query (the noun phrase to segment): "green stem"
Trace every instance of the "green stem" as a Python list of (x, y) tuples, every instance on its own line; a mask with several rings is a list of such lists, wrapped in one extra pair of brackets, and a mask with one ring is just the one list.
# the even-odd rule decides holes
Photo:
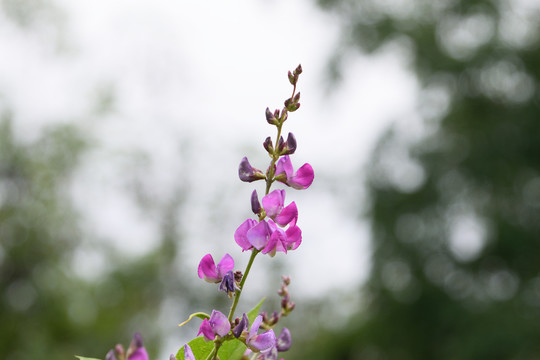
[(256, 256), (259, 252), (259, 250), (253, 248), (252, 253), (241, 281), (239, 285), (239, 289), (235, 291), (235, 297), (228, 316), (229, 321), (232, 322), (236, 308), (238, 304), (244, 285), (245, 282), (248, 276), (253, 263)]

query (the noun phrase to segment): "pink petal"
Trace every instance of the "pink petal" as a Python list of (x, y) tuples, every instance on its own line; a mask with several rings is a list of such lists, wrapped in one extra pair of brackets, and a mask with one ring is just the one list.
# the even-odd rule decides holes
[(234, 236), (236, 243), (245, 251), (250, 249), (254, 246), (250, 243), (247, 237), (247, 232), (257, 224), (256, 220), (251, 219), (247, 219), (246, 221), (239, 226), (235, 232)]
[(285, 245), (286, 240), (287, 242), (287, 237), (285, 232), (281, 229), (277, 228), (272, 234), (270, 238), (266, 247), (262, 251), (263, 254), (268, 254), (272, 257), (276, 255), (276, 251), (287, 252)]
[(215, 339), (215, 335), (211, 325), (208, 319), (204, 319), (202, 324), (201, 325), (197, 334), (198, 335), (203, 334), (205, 341), (211, 341)]
[(277, 223), (281, 226), (285, 226), (294, 220), (295, 224), (298, 217), (298, 211), (295, 202), (293, 202), (286, 207), (285, 207), (275, 219), (276, 223)]
[(213, 310), (210, 319), (210, 323), (212, 326), (214, 333), (222, 337), (226, 335), (227, 335), (231, 328), (230, 322), (229, 322), (228, 318), (224, 314), (219, 311), (215, 310)]
[(217, 273), (219, 278), (223, 280), (223, 278), (227, 272), (232, 271), (234, 268), (234, 261), (232, 257), (228, 254), (225, 254), (217, 266)]
[(307, 189), (312, 183), (314, 179), (314, 172), (310, 164), (306, 163), (295, 173), (293, 177), (289, 178), (287, 184), (292, 187), (299, 190), (303, 189)]
[(254, 247), (258, 250), (260, 250), (265, 247), (268, 242), (271, 232), (269, 227), (266, 221), (263, 220), (249, 230), (246, 235), (250, 243)]
[(293, 174), (294, 169), (293, 168), (291, 161), (288, 155), (285, 155), (279, 159), (276, 165), (276, 170), (275, 174), (278, 175), (282, 173), (285, 173), (287, 178), (290, 178)]
[(272, 218), (272, 219), (276, 217), (282, 211), (284, 203), (285, 195), (285, 190), (275, 190), (270, 193), (262, 198), (262, 203), (266, 213), (268, 217)]
[(287, 238), (287, 249), (290, 250), (294, 250), (298, 248), (302, 241), (301, 230), (298, 226), (291, 226), (285, 231)]
[(198, 276), (208, 282), (216, 283), (221, 281), (217, 273), (215, 263), (211, 255), (212, 254), (206, 254), (202, 259), (199, 265), (198, 270)]

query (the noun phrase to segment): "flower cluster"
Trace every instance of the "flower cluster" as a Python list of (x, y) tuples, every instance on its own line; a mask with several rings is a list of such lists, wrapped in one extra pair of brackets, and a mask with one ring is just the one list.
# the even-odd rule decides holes
[[(268, 107), (265, 112), (266, 122), (276, 127), (277, 135), (274, 143), (270, 136), (263, 141), (263, 146), (270, 158), (270, 163), (264, 172), (252, 166), (246, 156), (241, 160), (238, 170), (240, 180), (248, 183), (264, 180), (266, 186), (264, 195), (260, 201), (257, 191), (253, 190), (251, 197), (251, 208), (257, 219), (247, 219), (239, 225), (234, 234), (234, 240), (243, 252), (250, 252), (251, 256), (244, 272), (234, 270), (235, 262), (231, 255), (225, 254), (217, 265), (210, 253), (201, 258), (198, 268), (198, 277), (207, 282), (219, 285), (219, 290), (224, 291), (232, 301), (228, 315), (214, 309), (210, 315), (202, 312), (192, 314), (180, 327), (195, 317), (203, 319), (196, 338), (183, 346), (176, 356), (171, 355), (170, 360), (179, 359), (191, 360), (218, 359), (218, 354), (235, 354), (235, 358), (227, 355), (227, 359), (244, 359), (277, 360), (280, 352), (287, 351), (291, 345), (291, 332), (284, 326), (277, 337), (274, 328), (282, 317), (289, 315), (296, 305), (290, 299), (288, 287), (290, 279), (283, 276), (283, 283), (278, 293), (281, 298), (281, 310), (272, 312), (270, 316), (265, 312), (259, 312), (262, 301), (253, 309), (244, 313), (240, 319), (234, 316), (244, 285), (256, 256), (260, 253), (274, 257), (278, 252), (287, 253), (298, 248), (302, 242), (302, 232), (298, 225), (298, 209), (295, 202), (286, 203), (286, 192), (283, 188), (270, 191), (273, 184), (277, 182), (298, 190), (306, 189), (313, 183), (314, 173), (310, 164), (305, 164), (295, 170), (290, 157), (296, 152), (297, 142), (294, 134), (288, 133), (286, 140), (282, 135), (282, 128), (290, 113), (296, 111), (300, 106), (300, 93), (296, 93), (297, 82), (302, 70), (300, 64), (294, 71), (288, 73), (289, 81), (293, 87), (292, 95), (285, 100), (283, 109), (271, 112)], [(149, 360), (140, 335), (136, 334), (127, 352), (119, 345), (107, 354), (106, 360)], [(213, 341), (212, 346), (204, 345)]]

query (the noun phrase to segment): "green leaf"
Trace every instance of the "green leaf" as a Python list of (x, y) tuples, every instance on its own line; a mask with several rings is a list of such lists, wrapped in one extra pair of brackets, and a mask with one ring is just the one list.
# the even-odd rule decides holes
[[(202, 336), (200, 336), (188, 342), (188, 344), (191, 348), (196, 359), (205, 360), (213, 349), (214, 347), (214, 342), (206, 342)], [(180, 360), (184, 360), (184, 346), (182, 346), (175, 357)]]
[[(218, 353), (220, 360), (239, 360), (242, 356), (247, 348), (242, 342), (236, 339), (233, 339), (222, 344)], [(191, 340), (188, 344), (191, 348), (196, 359), (199, 360), (205, 360), (212, 351), (214, 347), (214, 342), (206, 342), (202, 336)], [(260, 312), (260, 309), (265, 299), (264, 297), (259, 303), (246, 314), (251, 324)], [(184, 355), (184, 345), (179, 350), (176, 356), (176, 359), (181, 360), (185, 360)], [(188, 321), (197, 314), (205, 314), (203, 313), (196, 313), (191, 315)]]
[(209, 319), (210, 317), (211, 316), (206, 313), (201, 312), (198, 312), (191, 314), (187, 320), (178, 325), (180, 327), (188, 323), (193, 317), (197, 317), (204, 320), (205, 319)]
[(92, 358), (84, 357), (76, 355), (74, 356), (80, 360), (99, 360), (101, 359)]

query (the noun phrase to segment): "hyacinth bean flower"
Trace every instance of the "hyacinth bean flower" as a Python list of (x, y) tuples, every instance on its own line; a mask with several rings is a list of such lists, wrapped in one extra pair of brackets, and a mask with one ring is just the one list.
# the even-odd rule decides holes
[[(238, 227), (234, 234), (235, 240), (240, 247), (245, 251), (254, 248), (260, 251), (264, 254), (268, 254), (273, 257), (277, 251), (284, 252), (297, 249), (302, 240), (300, 228), (296, 224), (298, 217), (298, 210), (294, 202), (285, 207), (284, 205), (285, 195), (285, 190), (275, 190), (263, 197), (262, 204), (267, 216), (271, 219), (258, 222), (252, 219), (248, 219)], [(286, 230), (279, 228), (289, 226)]]
[(115, 355), (115, 351), (122, 359), (131, 360), (148, 360), (149, 358), (148, 354), (143, 345), (142, 337), (139, 333), (135, 333), (127, 352), (126, 357), (124, 355), (124, 351), (121, 345), (116, 346), (115, 350), (111, 350), (106, 354), (105, 360), (117, 360)]
[(198, 276), (208, 282), (213, 283), (218, 283), (222, 281), (226, 274), (234, 269), (234, 260), (229, 254), (225, 254), (216, 267), (216, 265), (211, 254), (206, 254), (201, 260), (198, 269)]
[(211, 315), (209, 319), (204, 319), (197, 334), (198, 335), (203, 334), (205, 341), (213, 341), (216, 335), (223, 337), (228, 334), (231, 328), (230, 323), (228, 319), (224, 314), (217, 310), (213, 310)]
[[(196, 359), (192, 351), (192, 350), (188, 344), (185, 344), (184, 347), (184, 356), (185, 360), (196, 360)], [(176, 360), (172, 354), (170, 360)]]
[(239, 177), (241, 181), (246, 182), (253, 182), (253, 181), (265, 179), (265, 175), (262, 171), (251, 166), (246, 156), (241, 161), (238, 171)]
[(254, 352), (260, 352), (264, 353), (269, 351), (275, 346), (276, 342), (276, 338), (273, 330), (269, 330), (261, 334), (257, 334), (258, 331), (263, 319), (261, 315), (257, 316), (252, 325), (246, 338), (246, 346)]
[(295, 189), (301, 190), (302, 189), (306, 189), (312, 184), (314, 177), (314, 172), (310, 164), (306, 163), (295, 172), (294, 171), (291, 161), (287, 154), (279, 159), (276, 165), (276, 180), (281, 182)]

